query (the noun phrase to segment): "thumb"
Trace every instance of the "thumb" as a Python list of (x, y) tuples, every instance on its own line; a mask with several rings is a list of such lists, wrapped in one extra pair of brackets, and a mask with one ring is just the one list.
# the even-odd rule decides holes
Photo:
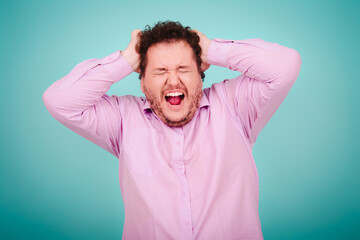
[(131, 41), (133, 41), (137, 42), (139, 37), (140, 37), (141, 33), (142, 33), (141, 30), (137, 29), (136, 28), (133, 32), (132, 30), (131, 37)]

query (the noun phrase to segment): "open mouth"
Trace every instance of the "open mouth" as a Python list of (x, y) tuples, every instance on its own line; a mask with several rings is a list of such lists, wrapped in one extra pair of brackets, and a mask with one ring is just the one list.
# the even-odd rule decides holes
[(166, 94), (165, 98), (167, 102), (169, 102), (171, 105), (175, 106), (179, 106), (184, 98), (186, 96), (181, 92), (174, 92)]

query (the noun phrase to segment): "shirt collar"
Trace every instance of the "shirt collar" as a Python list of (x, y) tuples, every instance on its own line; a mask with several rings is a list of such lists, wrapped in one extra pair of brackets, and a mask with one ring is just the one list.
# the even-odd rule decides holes
[[(144, 99), (143, 97), (144, 102), (143, 109), (144, 114), (150, 119), (150, 116), (153, 111), (152, 110), (150, 106), (150, 104), (145, 97)], [(200, 99), (200, 104), (199, 109), (205, 107), (209, 107), (210, 105), (208, 99), (206, 95), (203, 90), (201, 101)]]

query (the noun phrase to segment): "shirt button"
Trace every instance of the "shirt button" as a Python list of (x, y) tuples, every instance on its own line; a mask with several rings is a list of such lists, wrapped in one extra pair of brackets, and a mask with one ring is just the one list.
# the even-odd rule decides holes
[(189, 225), (189, 222), (188, 221), (184, 221), (185, 226), (186, 225)]
[(185, 197), (186, 193), (184, 190), (182, 193)]

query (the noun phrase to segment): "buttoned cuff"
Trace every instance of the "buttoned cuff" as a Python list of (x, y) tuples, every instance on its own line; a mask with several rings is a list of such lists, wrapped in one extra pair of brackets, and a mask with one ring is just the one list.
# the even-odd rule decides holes
[(103, 58), (101, 58), (99, 63), (111, 74), (114, 80), (114, 82), (117, 82), (128, 75), (133, 72), (133, 70), (131, 66), (125, 59), (121, 54), (120, 50), (117, 51)]
[(213, 40), (209, 46), (207, 54), (207, 63), (213, 65), (224, 67), (227, 67), (227, 55), (230, 50), (231, 49), (234, 42), (233, 40), (215, 39), (213, 39)]

